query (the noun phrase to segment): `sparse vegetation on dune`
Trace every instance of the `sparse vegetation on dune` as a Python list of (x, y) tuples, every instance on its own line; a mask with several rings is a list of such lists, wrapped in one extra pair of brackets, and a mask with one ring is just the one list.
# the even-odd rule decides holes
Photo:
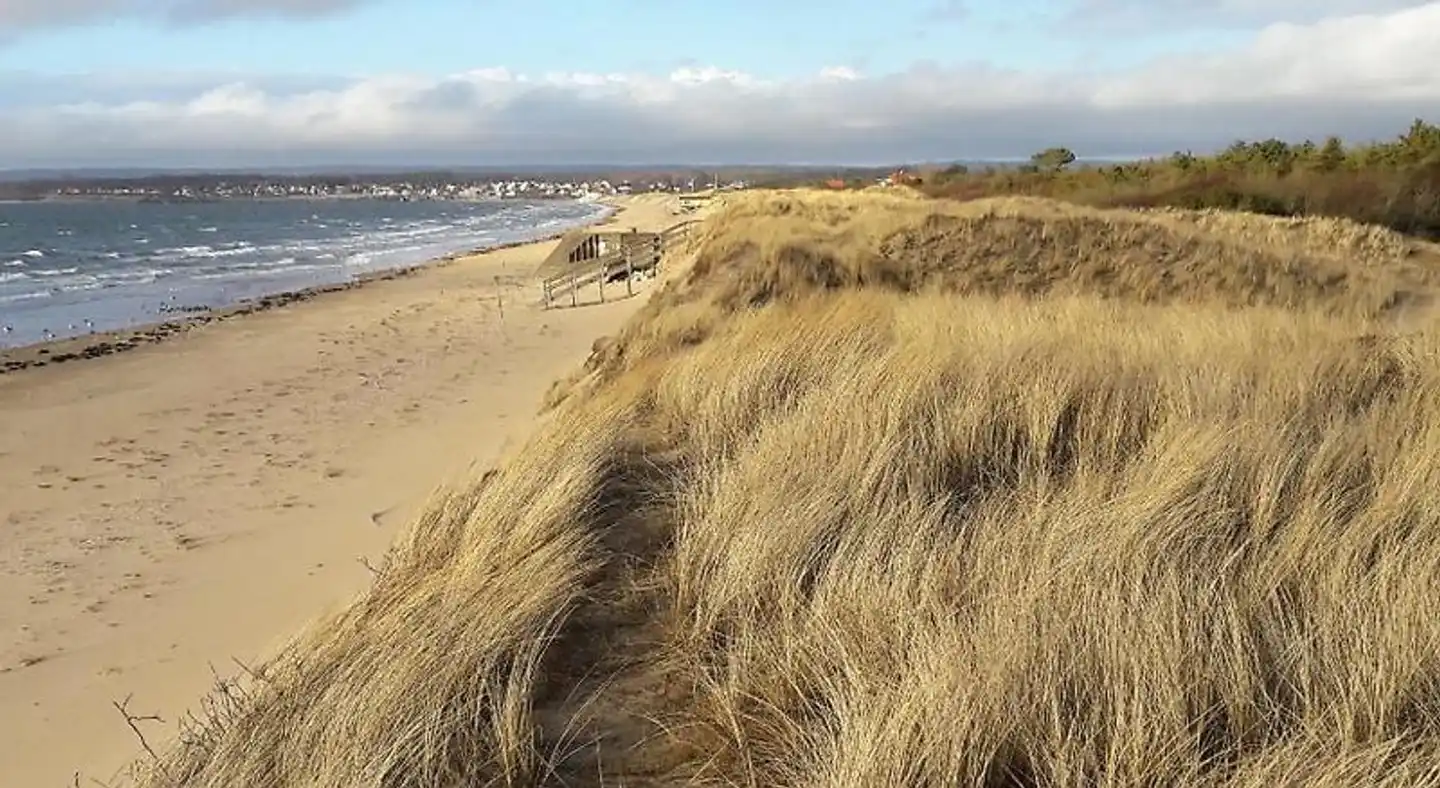
[(1382, 230), (1327, 220), (1283, 224), (1252, 216), (1107, 212), (1027, 199), (959, 205), (866, 193), (782, 193), (739, 196), (694, 239), (693, 262), (554, 396), (536, 438), (495, 472), (437, 501), (395, 549), (371, 591), (338, 619), (320, 625), (240, 689), (218, 695), (213, 720), (148, 771), (147, 786), (749, 785), (753, 786), (1440, 785), (1440, 429), (1440, 323), (1427, 305), (1437, 261), (1432, 249)]
[(1347, 147), (1341, 140), (1290, 142), (1276, 139), (1237, 142), (1215, 155), (1203, 156), (1184, 151), (1165, 158), (1097, 165), (1074, 166), (1075, 153), (1060, 147), (1035, 154), (1032, 162), (1017, 169), (985, 172), (958, 166), (928, 175), (923, 188), (928, 194), (961, 200), (1006, 195), (1043, 196), (1103, 207), (1169, 207), (1250, 211), (1277, 216), (1332, 216), (1381, 225), (1403, 232), (1440, 239), (1440, 126), (1418, 120), (1394, 140)]
[(698, 342), (744, 307), (811, 296), (816, 292), (861, 289), (985, 296), (1094, 296), (1148, 304), (1189, 303), (1233, 308), (1266, 305), (1366, 319), (1404, 313), (1429, 302), (1438, 276), (1437, 249), (1383, 228), (1340, 219), (1271, 217), (1210, 211), (1097, 209), (1037, 198), (1013, 197), (957, 202), (920, 199), (901, 191), (881, 189), (861, 192), (779, 192), (750, 194), (707, 223), (685, 281), (656, 295), (616, 341), (607, 343), (591, 360), (591, 368), (615, 369), (617, 359), (667, 353)]

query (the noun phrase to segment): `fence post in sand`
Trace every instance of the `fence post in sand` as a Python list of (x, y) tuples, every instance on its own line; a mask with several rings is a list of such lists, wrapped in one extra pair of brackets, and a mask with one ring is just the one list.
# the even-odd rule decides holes
[(599, 298), (601, 303), (605, 302), (604, 288), (608, 277), (608, 264), (602, 263), (598, 280), (599, 294)]
[(572, 270), (570, 280), (572, 307), (578, 306), (578, 292), (577, 277), (576, 273)]
[(626, 246), (625, 251), (626, 281), (627, 291), (627, 296), (633, 296), (633, 252), (631, 246)]

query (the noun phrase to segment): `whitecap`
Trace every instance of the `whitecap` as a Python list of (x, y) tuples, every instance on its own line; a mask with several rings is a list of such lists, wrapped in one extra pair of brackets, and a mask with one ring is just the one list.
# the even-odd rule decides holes
[(155, 253), (163, 255), (176, 255), (193, 257), (200, 256), (212, 256), (215, 250), (210, 245), (195, 245), (191, 246), (174, 247), (157, 249)]
[(51, 297), (51, 293), (47, 291), (31, 291), (10, 295), (0, 296), (0, 303), (13, 303), (17, 302)]
[(205, 281), (262, 277), (297, 270), (310, 270), (310, 266), (293, 267), (298, 260), (294, 257), (286, 257), (275, 260), (238, 265), (204, 272), (190, 274), (188, 278), (194, 280)]
[(96, 276), (97, 280), (106, 283), (108, 287), (128, 284), (150, 284), (163, 277), (168, 276), (174, 273), (173, 269), (163, 268), (143, 268), (100, 273)]

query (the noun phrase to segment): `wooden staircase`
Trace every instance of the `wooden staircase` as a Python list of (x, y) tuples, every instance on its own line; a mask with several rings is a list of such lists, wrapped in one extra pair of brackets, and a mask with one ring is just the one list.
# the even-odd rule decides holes
[(611, 250), (598, 257), (578, 263), (568, 270), (545, 278), (543, 282), (545, 309), (552, 308), (568, 294), (570, 307), (579, 306), (579, 290), (598, 282), (601, 303), (605, 301), (605, 286), (612, 280), (623, 277), (627, 297), (634, 295), (633, 278), (636, 273), (660, 269), (663, 259), (675, 244), (688, 238), (691, 229), (699, 220), (687, 220), (676, 224), (646, 240)]

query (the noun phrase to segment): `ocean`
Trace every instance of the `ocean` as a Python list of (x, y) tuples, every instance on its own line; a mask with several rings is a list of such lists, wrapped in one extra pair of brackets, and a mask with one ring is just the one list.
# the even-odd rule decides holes
[(0, 347), (25, 345), (44, 340), (139, 326), (181, 317), (187, 311), (228, 306), (245, 300), (316, 285), (342, 283), (361, 274), (413, 265), (454, 253), (543, 237), (601, 218), (608, 209), (601, 204), (565, 201), (483, 201), (281, 200), (153, 203), (134, 201), (57, 201), (0, 203)]

